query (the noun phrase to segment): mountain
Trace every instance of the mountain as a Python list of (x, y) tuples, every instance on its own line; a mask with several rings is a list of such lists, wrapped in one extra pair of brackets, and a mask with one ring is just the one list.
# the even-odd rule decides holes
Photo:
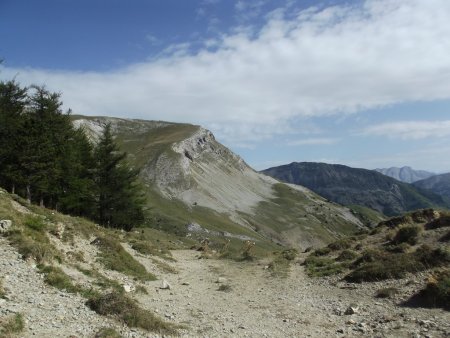
[(406, 183), (411, 183), (431, 177), (437, 174), (422, 170), (415, 170), (408, 166), (405, 166), (400, 168), (396, 167), (385, 168), (381, 169), (378, 168), (374, 170), (385, 175)]
[(152, 218), (152, 226), (174, 233), (195, 236), (199, 239), (206, 237), (232, 241), (253, 240), (271, 250), (276, 243), (301, 248), (326, 243), (344, 234), (351, 233), (363, 225), (349, 209), (328, 201), (303, 187), (281, 183), (274, 179), (253, 170), (241, 158), (219, 143), (211, 132), (199, 126), (165, 122), (122, 119), (114, 118), (73, 116), (73, 122), (76, 126), (84, 128), (93, 140), (97, 138), (105, 123), (111, 123), (112, 130), (121, 148), (129, 154), (128, 158), (132, 165), (140, 170), (142, 180), (146, 187), (149, 213)]
[(433, 176), (429, 178), (415, 182), (413, 185), (419, 188), (426, 189), (430, 190), (437, 194), (450, 198), (450, 173), (445, 173), (447, 174), (442, 174)]
[(450, 203), (446, 199), (429, 191), (418, 188), (406, 183), (401, 182), (372, 170), (351, 168), (343, 165), (307, 162), (295, 163), (267, 169), (262, 173), (286, 182), (302, 185), (330, 200), (343, 205), (360, 205), (371, 208), (389, 216), (401, 214), (410, 210), (435, 206), (442, 207), (448, 207)]

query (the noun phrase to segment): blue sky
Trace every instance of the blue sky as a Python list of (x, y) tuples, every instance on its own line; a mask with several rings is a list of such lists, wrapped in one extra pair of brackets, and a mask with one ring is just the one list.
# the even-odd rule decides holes
[(450, 25), (450, 2), (446, 0), (369, 0), (365, 1), (261, 0), (248, 1), (236, 0), (44, 0), (38, 1), (0, 0), (0, 57), (5, 60), (0, 72), (1, 79), (15, 78), (23, 84), (45, 84), (49, 89), (62, 92), (64, 104), (78, 114), (153, 119), (199, 124), (213, 131), (217, 139), (239, 154), (256, 169), (297, 161), (321, 161), (368, 168), (410, 165), (415, 168), (441, 172), (450, 172)]

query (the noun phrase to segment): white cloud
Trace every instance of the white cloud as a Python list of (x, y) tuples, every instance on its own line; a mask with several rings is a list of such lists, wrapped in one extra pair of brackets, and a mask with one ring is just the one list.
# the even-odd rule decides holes
[(415, 140), (430, 138), (440, 138), (450, 136), (450, 120), (445, 121), (405, 121), (384, 123), (372, 126), (369, 127), (363, 130), (361, 134), (366, 135), (384, 136), (392, 139)]
[(289, 141), (288, 140), (287, 145), (292, 146), (314, 145), (330, 145), (335, 144), (339, 142), (339, 139), (335, 138), (308, 138), (304, 139), (301, 139)]
[(18, 73), (17, 79), (24, 84), (45, 83), (50, 89), (62, 92), (65, 104), (79, 114), (126, 116), (140, 118), (190, 122), (210, 126), (220, 126), (215, 130), (219, 138), (231, 144), (283, 134), (293, 119), (353, 113), (364, 109), (402, 102), (450, 98), (450, 59), (447, 54), (450, 49), (450, 0), (369, 0), (357, 5), (335, 6), (321, 10), (307, 9), (287, 18), (280, 9), (268, 17), (267, 22), (258, 32), (246, 33), (246, 29), (236, 29), (235, 33), (223, 36), (214, 50), (203, 49), (192, 55), (187, 43), (167, 50), (151, 60), (109, 72), (74, 72), (39, 69), (18, 69), (2, 68), (2, 78), (10, 78)]

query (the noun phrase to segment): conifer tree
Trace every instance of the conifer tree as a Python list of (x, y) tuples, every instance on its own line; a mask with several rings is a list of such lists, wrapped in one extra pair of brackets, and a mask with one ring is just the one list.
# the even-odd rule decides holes
[(96, 183), (98, 191), (98, 221), (104, 226), (121, 228), (129, 231), (132, 227), (142, 222), (144, 218), (143, 209), (143, 201), (142, 189), (137, 181), (138, 175), (138, 171), (131, 168), (126, 161), (126, 153), (120, 152), (118, 147), (113, 138), (111, 130), (111, 125), (107, 123), (95, 149), (94, 156), (96, 163)]
[(20, 145), (20, 141), (19, 136), (23, 127), (23, 121), (22, 117), (27, 101), (27, 88), (22, 88), (19, 84), (14, 81), (0, 82), (0, 184), (5, 187), (8, 187), (13, 194), (20, 177), (18, 171), (18, 157)]

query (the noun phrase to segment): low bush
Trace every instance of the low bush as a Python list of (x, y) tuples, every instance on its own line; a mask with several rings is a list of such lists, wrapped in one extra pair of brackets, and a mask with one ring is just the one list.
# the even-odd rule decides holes
[(0, 298), (4, 298), (6, 296), (6, 292), (3, 286), (3, 279), (0, 278)]
[(392, 241), (393, 244), (397, 244), (406, 243), (413, 245), (417, 244), (418, 238), (419, 235), (422, 230), (422, 226), (413, 225), (409, 225), (411, 226), (405, 226), (400, 228), (397, 232), (395, 236)]
[(396, 254), (378, 251), (368, 251), (352, 265), (355, 269), (344, 278), (351, 282), (376, 281), (390, 279), (396, 279), (404, 277), (409, 272), (417, 272), (422, 271), (428, 268), (436, 267), (448, 264), (450, 261), (450, 253), (446, 250), (442, 248), (433, 249), (424, 245), (412, 253), (400, 253)]
[(384, 248), (387, 252), (396, 253), (405, 253), (409, 251), (411, 247), (411, 245), (405, 242), (406, 243), (402, 243), (394, 245), (388, 245)]
[(106, 268), (120, 272), (140, 280), (156, 280), (155, 276), (147, 271), (144, 266), (134, 259), (122, 246), (119, 241), (111, 236), (103, 236), (98, 238), (93, 242), (97, 244), (100, 250), (100, 261), (104, 264)]
[(122, 338), (122, 337), (115, 329), (109, 328), (102, 328), (95, 334), (94, 338)]
[(418, 305), (428, 307), (441, 307), (447, 310), (450, 310), (450, 270), (446, 270), (439, 272), (429, 278), (426, 288), (413, 297), (409, 302)]
[(330, 258), (313, 256), (309, 256), (304, 262), (306, 269), (308, 275), (312, 277), (320, 277), (332, 275), (337, 274), (343, 272), (347, 267), (348, 269), (349, 264), (344, 262), (340, 263), (335, 262), (335, 260)]
[(38, 265), (39, 271), (45, 275), (44, 281), (48, 284), (59, 289), (64, 290), (71, 293), (76, 293), (81, 290), (73, 284), (71, 278), (61, 269), (59, 267), (43, 265)]
[(336, 261), (352, 261), (358, 257), (359, 255), (355, 252), (351, 250), (345, 249), (347, 250), (343, 250), (336, 259)]
[(351, 239), (347, 238), (344, 238), (329, 244), (328, 247), (330, 250), (334, 251), (347, 249), (351, 248), (352, 244), (352, 243)]
[(387, 288), (383, 288), (378, 290), (375, 295), (376, 298), (390, 298), (396, 294), (398, 293), (398, 289), (393, 287), (389, 287)]
[(18, 313), (13, 316), (2, 319), (0, 319), (0, 337), (12, 337), (23, 331), (24, 327), (25, 327), (23, 317), (20, 313)]
[(450, 231), (448, 232), (438, 240), (441, 242), (449, 242), (450, 240)]
[(428, 230), (433, 229), (435, 229), (443, 227), (450, 227), (450, 215), (445, 215), (426, 224), (425, 228)]
[(87, 301), (87, 305), (98, 314), (112, 316), (123, 322), (130, 327), (139, 327), (144, 329), (162, 334), (175, 334), (177, 327), (162, 320), (149, 311), (144, 309), (140, 308), (136, 301), (121, 293), (115, 292), (103, 295), (99, 295), (92, 297)]
[(231, 285), (227, 284), (221, 284), (218, 289), (218, 291), (226, 292), (230, 292), (232, 289)]
[(324, 256), (330, 254), (332, 250), (330, 248), (326, 247), (322, 248), (320, 248), (313, 251), (312, 255), (317, 256)]

